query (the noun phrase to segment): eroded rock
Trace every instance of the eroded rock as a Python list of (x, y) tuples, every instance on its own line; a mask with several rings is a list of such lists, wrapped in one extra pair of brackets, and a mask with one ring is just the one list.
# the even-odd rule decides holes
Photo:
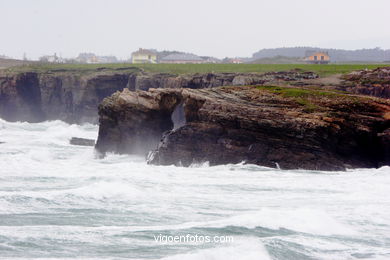
[(345, 83), (342, 87), (342, 89), (350, 92), (360, 94), (373, 96), (385, 98), (390, 98), (390, 67), (382, 67), (375, 69), (371, 70), (367, 70), (355, 71), (344, 76)]
[(174, 125), (172, 121), (171, 116), (175, 108), (181, 101), (180, 91), (171, 91), (165, 92), (160, 90), (142, 91), (132, 92), (126, 89), (121, 92), (117, 92), (110, 97), (106, 98), (99, 107), (99, 121), (100, 125), (99, 130), (99, 137), (95, 148), (102, 153), (110, 152), (144, 154), (148, 151), (155, 148), (161, 138), (163, 132), (172, 129)]
[(45, 73), (30, 72), (24, 73), (0, 75), (0, 117), (9, 121), (16, 121), (39, 122), (47, 120), (62, 120), (69, 123), (97, 123), (97, 106), (104, 98), (112, 94), (116, 91), (121, 90), (127, 87), (130, 76), (128, 73), (107, 75), (98, 73), (91, 75), (80, 75), (72, 73)]
[(135, 68), (123, 70), (108, 70), (103, 68), (88, 72), (68, 70), (60, 70), (40, 72), (19, 72), (12, 73), (0, 72), (0, 117), (10, 121), (19, 121), (38, 122), (48, 120), (62, 120), (69, 123), (98, 123), (98, 104), (106, 97), (116, 92), (126, 88), (133, 91), (138, 90), (147, 90), (153, 88), (189, 88), (194, 89), (207, 88), (230, 85), (245, 85), (262, 84), (275, 80), (282, 80), (287, 81), (314, 78), (319, 76), (311, 72), (296, 71), (278, 72), (272, 72), (263, 74), (249, 73), (211, 73), (187, 75), (176, 75), (164, 73), (148, 73)]
[[(390, 102), (375, 98), (351, 96), (332, 92), (295, 88), (263, 87), (224, 87), (209, 89), (152, 89), (148, 92), (142, 91), (132, 92), (125, 90), (105, 99), (99, 108), (100, 122), (99, 136), (96, 147), (100, 152), (137, 153), (143, 154), (155, 147), (154, 151), (149, 154), (149, 163), (167, 165), (173, 164), (187, 166), (191, 164), (208, 161), (211, 165), (243, 162), (272, 167), (278, 165), (283, 169), (342, 170), (348, 167), (377, 167), (390, 164), (388, 137)], [(171, 114), (179, 104), (183, 105), (185, 117), (185, 125), (174, 130)]]

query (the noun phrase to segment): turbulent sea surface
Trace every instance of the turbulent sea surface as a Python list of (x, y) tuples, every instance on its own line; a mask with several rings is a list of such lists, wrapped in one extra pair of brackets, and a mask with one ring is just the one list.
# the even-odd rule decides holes
[[(5, 259), (194, 259), (243, 259), (390, 259), (390, 168), (354, 170), (343, 172), (286, 171), (250, 165), (228, 165), (213, 167), (198, 165), (189, 168), (150, 166), (145, 163), (144, 158), (119, 155), (110, 155), (104, 159), (97, 159), (92, 147), (69, 146), (70, 137), (96, 138), (98, 127), (93, 125), (71, 125), (58, 121), (34, 124), (24, 123), (12, 123), (0, 121), (0, 149), (0, 258)], [(233, 242), (223, 243), (160, 243), (153, 238), (160, 235), (165, 236), (186, 235), (211, 236), (230, 236), (234, 238)]]

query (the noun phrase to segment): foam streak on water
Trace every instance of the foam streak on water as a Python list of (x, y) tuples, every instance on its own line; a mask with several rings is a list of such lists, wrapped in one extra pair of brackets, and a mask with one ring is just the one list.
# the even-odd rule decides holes
[[(76, 126), (57, 121), (36, 124), (22, 123), (11, 123), (0, 120), (0, 142), (5, 142), (0, 145), (0, 258), (7, 259), (168, 259), (390, 259), (390, 168), (353, 170), (348, 172), (283, 171), (251, 165), (228, 165), (213, 167), (202, 165), (186, 168), (167, 166), (163, 167), (146, 165), (144, 158), (119, 155), (110, 155), (104, 159), (97, 159), (91, 147), (72, 146), (68, 144), (71, 137), (97, 138), (97, 125)], [(170, 235), (193, 234), (215, 236), (225, 235), (234, 237), (234, 242), (225, 244), (160, 244), (155, 242), (153, 235)]]

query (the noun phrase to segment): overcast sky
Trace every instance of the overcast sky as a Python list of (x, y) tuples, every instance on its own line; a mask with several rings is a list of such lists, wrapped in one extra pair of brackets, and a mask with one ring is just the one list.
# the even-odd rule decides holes
[(20, 59), (25, 52), (28, 58), (37, 59), (40, 55), (57, 53), (65, 57), (75, 57), (81, 52), (93, 52), (100, 55), (115, 55), (121, 58), (129, 58), (132, 52), (140, 47), (162, 50), (177, 50), (219, 57), (250, 56), (259, 49), (266, 48), (298, 46), (309, 46), (354, 49), (379, 47), (390, 50), (390, 0), (172, 0), (0, 0), (0, 53)]

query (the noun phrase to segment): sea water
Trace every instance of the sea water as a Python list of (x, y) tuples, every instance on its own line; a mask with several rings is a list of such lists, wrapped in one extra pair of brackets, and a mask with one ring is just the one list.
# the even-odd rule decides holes
[[(0, 150), (0, 259), (195, 259), (300, 259), (390, 259), (390, 168), (350, 170), (346, 172), (324, 172), (299, 170), (289, 171), (242, 164), (210, 167), (206, 164), (189, 167), (159, 166), (146, 165), (144, 157), (109, 154), (105, 159), (98, 159), (92, 147), (74, 146), (69, 144), (70, 137), (97, 138), (98, 125), (70, 125), (60, 121), (37, 123), (12, 123), (0, 120)], [(159, 237), (190, 236), (228, 237), (233, 240), (225, 243), (185, 242), (181, 243), (156, 241)]]

